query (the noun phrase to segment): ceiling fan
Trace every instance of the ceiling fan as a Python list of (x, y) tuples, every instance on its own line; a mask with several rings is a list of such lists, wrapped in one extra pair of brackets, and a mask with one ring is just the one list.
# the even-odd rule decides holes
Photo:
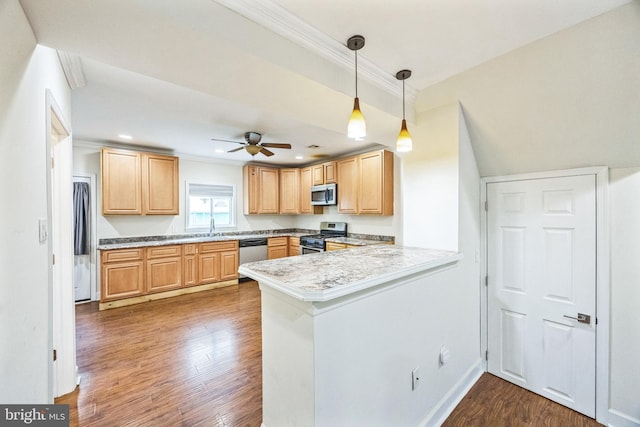
[(244, 136), (245, 142), (235, 141), (222, 139), (212, 138), (212, 140), (240, 144), (243, 146), (227, 151), (229, 153), (235, 152), (244, 149), (253, 156), (259, 153), (261, 153), (267, 156), (271, 156), (275, 154), (265, 147), (274, 148), (291, 149), (291, 145), (286, 143), (261, 143), (262, 136), (259, 132), (245, 132)]

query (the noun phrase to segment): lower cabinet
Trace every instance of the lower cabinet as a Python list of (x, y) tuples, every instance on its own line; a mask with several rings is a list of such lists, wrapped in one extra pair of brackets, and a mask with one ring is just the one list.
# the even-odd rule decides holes
[(285, 236), (286, 237), (275, 237), (269, 238), (268, 237), (267, 259), (273, 259), (280, 258), (288, 256), (288, 242), (289, 238)]
[(144, 251), (142, 248), (126, 249), (101, 252), (101, 300), (111, 300), (139, 296), (145, 294), (144, 261)]
[(289, 238), (288, 252), (288, 256), (295, 256), (300, 255), (300, 238), (291, 236)]
[(151, 293), (165, 291), (179, 288), (182, 284), (182, 256), (181, 246), (177, 245), (168, 246), (152, 247), (146, 249), (146, 278), (147, 292)]
[(148, 294), (173, 290), (185, 287), (233, 280), (238, 278), (238, 241), (209, 242), (196, 244), (172, 245), (142, 248), (110, 250), (101, 252), (101, 302), (142, 296)]
[(347, 245), (343, 243), (329, 242), (327, 242), (325, 243), (326, 247), (326, 251), (338, 250), (347, 248)]

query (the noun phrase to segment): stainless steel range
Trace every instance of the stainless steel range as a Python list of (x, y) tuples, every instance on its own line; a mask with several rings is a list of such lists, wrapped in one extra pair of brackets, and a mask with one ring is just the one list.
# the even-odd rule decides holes
[(346, 237), (347, 233), (347, 224), (344, 222), (326, 222), (322, 221), (320, 227), (320, 234), (300, 236), (300, 242), (301, 254), (305, 254), (321, 252), (325, 251), (325, 239), (332, 237)]

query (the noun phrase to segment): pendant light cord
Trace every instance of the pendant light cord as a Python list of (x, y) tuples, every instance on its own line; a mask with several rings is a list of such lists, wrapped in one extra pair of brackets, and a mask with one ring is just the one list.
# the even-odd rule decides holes
[(356, 99), (358, 96), (358, 64), (357, 57), (358, 59), (357, 51), (356, 49), (355, 52), (355, 93)]
[(403, 121), (405, 118), (405, 80), (402, 81), (403, 87)]

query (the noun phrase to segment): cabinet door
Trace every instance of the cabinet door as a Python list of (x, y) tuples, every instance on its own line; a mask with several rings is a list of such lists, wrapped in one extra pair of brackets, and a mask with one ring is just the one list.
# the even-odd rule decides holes
[(324, 163), (324, 179), (325, 183), (336, 183), (337, 181), (337, 168), (335, 160), (334, 162), (330, 162)]
[(167, 258), (159, 258), (147, 260), (146, 271), (146, 277), (147, 291), (150, 293), (164, 291), (179, 288), (182, 283), (182, 270), (181, 272), (182, 262), (181, 257), (171, 257)]
[(358, 162), (356, 157), (344, 159), (337, 161), (338, 181), (338, 186), (337, 190), (338, 200), (338, 211), (341, 213), (358, 213)]
[(287, 257), (288, 253), (288, 249), (286, 245), (284, 246), (278, 246), (268, 247), (268, 259), (275, 259), (285, 257)]
[(133, 261), (108, 264), (103, 264), (102, 268), (101, 287), (101, 301), (139, 296), (145, 294), (144, 281), (144, 265), (142, 260), (137, 261)]
[(198, 270), (197, 266), (196, 255), (185, 255), (183, 258), (183, 286), (192, 286), (198, 284), (197, 272)]
[(300, 170), (296, 168), (294, 169), (280, 169), (280, 190), (279, 194), (280, 202), (280, 214), (300, 214)]
[(324, 169), (324, 165), (320, 164), (322, 165), (318, 165), (312, 166), (313, 176), (313, 185), (321, 185), (325, 183)]
[(142, 214), (142, 197), (141, 192), (142, 186), (141, 157), (141, 153), (125, 150), (109, 149), (103, 148), (101, 153), (102, 211), (103, 215), (122, 214), (138, 215)]
[(393, 153), (382, 150), (365, 154), (359, 156), (359, 164), (358, 209), (359, 213), (370, 214), (393, 215)]
[(220, 255), (221, 259), (220, 260), (221, 264), (220, 273), (220, 280), (223, 281), (237, 279), (238, 277), (238, 251), (231, 251), (227, 252), (221, 252)]
[(346, 245), (342, 243), (328, 242), (326, 242), (326, 250), (329, 251), (344, 249), (346, 248)]
[(213, 252), (211, 253), (201, 253), (198, 257), (198, 283), (203, 284), (212, 283), (220, 281), (220, 252)]
[(313, 167), (307, 167), (300, 170), (300, 214), (323, 214), (323, 207), (311, 205), (311, 188), (313, 184)]
[(245, 215), (258, 214), (259, 192), (259, 180), (258, 167), (248, 165), (243, 167), (243, 212)]
[(258, 213), (263, 214), (278, 214), (279, 210), (279, 173), (278, 169), (261, 167), (258, 169), (259, 177), (259, 191), (258, 195), (259, 203)]
[(142, 153), (142, 170), (143, 182), (142, 191), (144, 214), (150, 214), (175, 215), (179, 214), (179, 186), (178, 157)]
[(300, 241), (299, 237), (289, 237), (288, 256), (295, 256), (300, 255)]

